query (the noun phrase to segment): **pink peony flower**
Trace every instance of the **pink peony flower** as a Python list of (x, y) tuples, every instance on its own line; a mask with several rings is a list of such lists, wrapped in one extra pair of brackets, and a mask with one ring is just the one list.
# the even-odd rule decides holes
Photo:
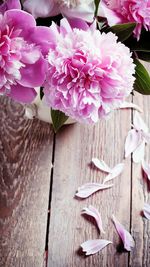
[[(20, 102), (30, 102), (35, 98), (36, 94), (34, 87), (42, 85), (45, 79), (45, 74), (47, 67), (47, 63), (43, 56), (48, 52), (49, 45), (49, 41), (51, 37), (49, 29), (45, 27), (36, 27), (36, 23), (34, 18), (29, 14), (23, 11), (15, 9), (7, 10), (4, 14), (0, 13), (0, 93), (1, 95), (5, 94)], [(46, 40), (42, 37), (46, 35), (47, 36)]]
[(29, 11), (35, 18), (39, 17), (43, 17), (54, 16), (60, 14), (60, 13), (65, 16), (70, 18), (81, 18), (89, 22), (92, 22), (94, 17), (94, 13), (95, 9), (94, 0), (23, 0), (23, 5), (25, 10)]
[(139, 40), (142, 28), (143, 26), (146, 30), (150, 30), (150, 0), (101, 0), (99, 7), (98, 14), (99, 16), (106, 17), (108, 22), (109, 26), (112, 26), (119, 23), (136, 22), (137, 24), (136, 29), (135, 27), (134, 33), (135, 37)]
[(58, 109), (79, 121), (92, 123), (93, 122), (97, 122), (99, 118), (105, 116), (120, 105), (133, 89), (134, 77), (134, 66), (129, 49), (123, 44), (119, 42), (117, 44), (117, 37), (111, 32), (107, 34), (95, 30), (94, 24), (90, 27), (84, 22), (80, 20), (71, 20), (72, 29), (66, 19), (62, 19), (59, 29), (54, 23), (50, 28), (55, 36), (54, 46), (49, 50), (48, 59), (48, 73), (44, 91), (47, 103), (54, 109)]

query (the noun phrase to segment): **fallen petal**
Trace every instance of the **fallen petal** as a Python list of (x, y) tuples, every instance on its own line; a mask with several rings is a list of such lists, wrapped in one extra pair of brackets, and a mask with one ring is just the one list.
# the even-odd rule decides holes
[(108, 173), (111, 172), (111, 168), (102, 160), (100, 160), (97, 158), (92, 158), (92, 162), (94, 165), (95, 166), (100, 170)]
[(142, 163), (142, 168), (144, 172), (147, 176), (150, 181), (150, 165), (148, 164), (143, 160)]
[(142, 142), (133, 153), (133, 160), (135, 163), (139, 163), (140, 162), (144, 159), (145, 145), (145, 141), (142, 141)]
[(110, 174), (106, 176), (106, 177), (103, 182), (104, 183), (105, 183), (113, 179), (121, 174), (124, 168), (124, 163), (119, 163), (121, 164), (118, 164), (112, 169)]
[(130, 129), (126, 138), (125, 145), (125, 158), (127, 158), (138, 146), (141, 140), (141, 136), (138, 131), (134, 130), (136, 129), (131, 129), (131, 131)]
[(94, 193), (100, 190), (102, 190), (110, 188), (114, 185), (112, 184), (108, 184), (108, 185), (97, 183), (89, 183), (85, 184), (80, 187), (79, 187), (77, 191), (79, 191), (74, 195), (80, 198), (86, 198), (93, 194)]
[(101, 216), (99, 212), (96, 208), (91, 205), (88, 206), (90, 207), (87, 207), (83, 208), (82, 213), (83, 214), (89, 215), (90, 216), (94, 218), (96, 222), (100, 232), (103, 233), (105, 233), (104, 229), (103, 229)]
[(150, 220), (150, 205), (146, 203), (144, 203), (143, 213), (145, 217), (149, 220)]
[(124, 247), (127, 251), (131, 251), (132, 249), (135, 245), (134, 239), (133, 238), (130, 233), (126, 230), (122, 224), (120, 224), (120, 222), (114, 217), (116, 216), (112, 216), (112, 219), (117, 231), (119, 235), (122, 240)]
[(135, 114), (133, 119), (133, 123), (135, 127), (137, 130), (141, 130), (145, 132), (146, 133), (148, 133), (149, 129), (148, 131), (148, 127), (141, 117), (139, 113), (136, 111), (135, 110)]
[(101, 239), (98, 239), (94, 240), (88, 240), (81, 244), (81, 246), (84, 253), (85, 251), (86, 255), (86, 256), (95, 254), (96, 253), (100, 251), (109, 244), (112, 244), (112, 242), (107, 240)]
[(141, 109), (142, 108), (137, 105), (136, 104), (124, 101), (119, 107), (119, 109), (123, 109), (130, 108), (136, 109), (138, 111), (142, 113), (144, 111)]

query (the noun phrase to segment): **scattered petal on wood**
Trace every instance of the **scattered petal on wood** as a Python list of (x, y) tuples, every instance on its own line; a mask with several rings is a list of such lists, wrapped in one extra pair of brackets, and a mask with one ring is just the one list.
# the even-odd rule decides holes
[(141, 117), (139, 113), (136, 111), (134, 116), (133, 121), (134, 126), (137, 130), (141, 130), (145, 132), (146, 133), (148, 133), (149, 129), (148, 131), (148, 127)]
[(133, 153), (133, 160), (135, 163), (139, 163), (144, 159), (145, 147), (145, 141), (142, 141), (142, 142)]
[(144, 172), (147, 176), (150, 181), (150, 164), (147, 164), (143, 159), (142, 164), (142, 168)]
[(82, 214), (85, 214), (90, 216), (94, 218), (97, 224), (98, 228), (101, 233), (105, 233), (104, 229), (103, 228), (101, 216), (99, 212), (96, 208), (91, 205), (88, 206), (90, 207), (86, 207), (84, 209), (83, 207)]
[(117, 231), (119, 235), (122, 240), (124, 247), (127, 251), (131, 251), (132, 249), (135, 245), (134, 239), (133, 238), (130, 233), (126, 230), (122, 224), (120, 224), (120, 222), (114, 217), (116, 216), (112, 216), (112, 219)]
[(82, 198), (86, 198), (93, 194), (94, 193), (100, 190), (102, 190), (110, 188), (114, 185), (112, 184), (108, 184), (108, 185), (97, 183), (89, 183), (85, 184), (78, 188), (78, 192), (75, 195), (78, 197)]
[(148, 203), (144, 203), (143, 213), (145, 217), (149, 220), (150, 220), (150, 205)]
[(81, 246), (83, 250), (84, 253), (85, 251), (86, 255), (86, 256), (95, 254), (96, 253), (100, 251), (109, 244), (112, 244), (112, 242), (107, 240), (101, 239), (97, 239), (95, 240), (88, 240), (81, 244)]
[(106, 176), (106, 177), (103, 182), (104, 183), (105, 183), (113, 179), (121, 174), (124, 168), (124, 163), (119, 163), (121, 164), (118, 164), (112, 169), (110, 174)]
[(137, 105), (133, 103), (124, 101), (120, 106), (119, 109), (123, 109), (130, 108), (136, 109), (138, 111), (142, 113), (144, 111), (141, 109), (142, 108)]
[(134, 129), (131, 130), (130, 129), (126, 138), (125, 145), (125, 158), (126, 158), (137, 148), (140, 143), (141, 139), (141, 135)]
[(111, 172), (111, 168), (102, 160), (100, 160), (97, 158), (92, 158), (92, 162), (96, 167), (102, 171), (103, 171), (107, 173)]

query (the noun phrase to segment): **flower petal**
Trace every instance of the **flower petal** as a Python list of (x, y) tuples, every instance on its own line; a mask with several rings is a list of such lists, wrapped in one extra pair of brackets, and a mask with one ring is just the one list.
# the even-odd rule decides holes
[(10, 23), (12, 27), (14, 26), (15, 28), (23, 30), (23, 34), (25, 37), (25, 33), (29, 32), (29, 28), (35, 27), (36, 26), (36, 22), (32, 15), (31, 15), (26, 12), (21, 10), (13, 9), (14, 10), (9, 10), (5, 12), (4, 17), (6, 17), (6, 20), (9, 21), (9, 25)]
[(35, 64), (31, 64), (27, 65), (23, 68), (22, 68), (20, 72), (21, 74), (21, 80), (20, 80), (17, 82), (23, 86), (30, 87), (35, 87), (42, 86), (43, 83), (45, 79), (47, 65), (45, 60), (42, 58), (40, 58)]
[(92, 163), (100, 170), (104, 172), (109, 173), (111, 172), (111, 168), (102, 160), (100, 160), (97, 158), (92, 158)]
[(82, 213), (83, 214), (89, 215), (90, 216), (94, 218), (95, 219), (100, 232), (103, 233), (105, 233), (104, 229), (103, 229), (101, 216), (99, 212), (96, 208), (91, 205), (88, 206), (90, 207), (87, 207), (83, 208)]
[(93, 183), (88, 183), (86, 184), (85, 184), (80, 187), (79, 187), (77, 191), (78, 191), (75, 195), (80, 198), (86, 198), (93, 194), (94, 193), (100, 190), (108, 189), (109, 188), (113, 186), (113, 184), (103, 185), (105, 184)]
[(121, 164), (118, 164), (112, 169), (110, 174), (106, 176), (106, 177), (103, 182), (104, 183), (105, 183), (113, 179), (121, 174), (124, 168), (124, 163), (119, 163)]
[(144, 203), (143, 213), (145, 217), (149, 220), (150, 220), (150, 205), (148, 203)]
[(58, 7), (54, 2), (53, 0), (25, 0), (23, 4), (24, 9), (31, 13), (35, 18), (42, 17), (54, 16), (60, 13)]
[(150, 165), (148, 164), (143, 160), (142, 163), (142, 168), (144, 172), (147, 176), (150, 181)]
[(107, 5), (103, 2), (105, 1), (100, 1), (99, 7), (98, 10), (98, 16), (102, 17), (107, 18), (108, 22), (109, 27), (110, 26), (114, 26), (112, 25), (118, 24), (122, 22), (121, 18), (118, 14), (117, 16), (117, 13), (107, 7)]
[(140, 162), (144, 159), (145, 147), (145, 141), (142, 141), (141, 143), (133, 153), (133, 160), (135, 163), (139, 163)]
[(134, 239), (133, 238), (130, 233), (126, 230), (122, 224), (120, 224), (120, 222), (114, 217), (116, 216), (112, 216), (112, 219), (117, 231), (119, 235), (122, 240), (124, 247), (127, 251), (131, 251), (132, 249), (135, 245)]
[(126, 138), (125, 145), (125, 158), (126, 158), (138, 147), (141, 137), (141, 135), (134, 129), (131, 130), (130, 129)]
[(137, 105), (136, 104), (124, 101), (125, 102), (121, 103), (121, 106), (120, 104), (119, 109), (123, 109), (130, 108), (136, 109), (138, 111), (142, 113), (143, 112), (141, 108), (142, 107), (140, 107)]
[(11, 86), (11, 90), (9, 96), (13, 99), (19, 102), (26, 103), (31, 103), (34, 99), (36, 97), (36, 93), (34, 89), (34, 88), (25, 87), (19, 84)]
[(3, 3), (0, 3), (0, 13), (4, 14), (7, 10), (16, 9), (21, 9), (21, 5), (19, 0), (7, 0)]
[(95, 254), (96, 253), (100, 251), (109, 244), (112, 244), (112, 242), (107, 240), (101, 239), (97, 239), (95, 240), (88, 240), (81, 244), (81, 246), (83, 250), (84, 253), (85, 251), (86, 255), (86, 256)]
[(137, 130), (141, 130), (145, 132), (146, 133), (148, 133), (149, 129), (148, 131), (148, 127), (141, 117), (139, 113), (140, 112), (135, 111), (135, 114), (133, 119), (133, 123), (135, 127)]

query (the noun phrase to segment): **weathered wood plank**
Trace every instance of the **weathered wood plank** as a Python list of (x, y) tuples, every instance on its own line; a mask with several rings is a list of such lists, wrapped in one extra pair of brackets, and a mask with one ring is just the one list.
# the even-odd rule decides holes
[(46, 229), (50, 179), (53, 135), (49, 125), (37, 120), (33, 121), (30, 121), (24, 118), (24, 112), (22, 106), (2, 97), (0, 99), (0, 266), (3, 267), (33, 267), (31, 266), (41, 267), (43, 262), (43, 256), (45, 245)]
[[(148, 202), (150, 205), (150, 198), (149, 194), (150, 190), (150, 185), (146, 179), (143, 179), (143, 177), (140, 163), (138, 164), (133, 163), (132, 180), (132, 221), (131, 219), (132, 226), (131, 231), (132, 229), (132, 234), (136, 242), (136, 246), (132, 254), (131, 252), (130, 266), (135, 267), (146, 267), (150, 266), (150, 236), (149, 238), (150, 232), (150, 222), (142, 217), (141, 214), (141, 210), (142, 212), (144, 202)], [(143, 112), (141, 115), (145, 122), (146, 122), (150, 130), (150, 96), (142, 96), (141, 94), (135, 93), (135, 95), (133, 99), (135, 103), (139, 105), (143, 110)], [(146, 148), (145, 160), (150, 163), (150, 145), (148, 144)], [(145, 65), (150, 71), (150, 64), (145, 64)]]
[[(85, 200), (81, 201), (75, 199), (74, 195), (77, 188), (87, 182), (101, 182), (106, 175), (87, 165), (91, 162), (92, 157), (98, 157), (106, 161), (112, 167), (123, 160), (124, 152), (124, 143), (126, 135), (130, 127), (131, 110), (122, 111), (116, 111), (110, 120), (101, 122), (95, 126), (87, 126), (76, 124), (65, 128), (57, 135), (56, 142), (52, 196), (49, 239), (49, 249), (48, 266), (59, 267), (100, 267), (113, 266), (117, 267), (124, 266), (128, 266), (129, 253), (120, 253), (118, 248), (119, 239), (111, 220), (111, 215), (114, 214), (129, 230), (130, 226), (130, 187), (131, 183), (130, 178), (131, 164), (130, 159), (126, 160), (124, 173), (114, 181), (114, 188), (99, 192)], [(79, 249), (80, 244), (87, 239), (103, 238), (113, 241), (114, 244), (107, 247), (101, 253), (85, 258), (81, 253)], [(106, 235), (99, 235), (94, 225), (90, 223), (80, 215), (82, 208), (90, 204), (92, 204), (100, 210), (103, 219)]]

